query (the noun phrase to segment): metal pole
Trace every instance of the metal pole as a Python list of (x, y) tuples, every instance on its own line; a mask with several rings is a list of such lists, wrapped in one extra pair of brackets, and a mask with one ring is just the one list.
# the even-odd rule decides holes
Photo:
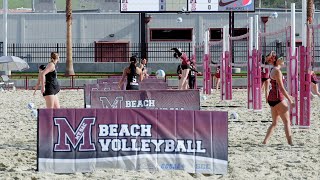
[(259, 16), (257, 15), (255, 15), (255, 49), (258, 50), (259, 50)]
[[(266, 41), (266, 36), (264, 36), (264, 55), (266, 55), (267, 44)], [(266, 22), (264, 22), (264, 33), (266, 33)]]
[(295, 40), (296, 40), (295, 35), (295, 21), (296, 23), (295, 18), (295, 3), (292, 3), (291, 6), (291, 55), (294, 56), (295, 56), (296, 47)]
[(307, 32), (307, 2), (306, 0), (302, 0), (302, 46), (306, 47), (307, 45), (307, 34), (306, 36)]
[(250, 17), (249, 22), (249, 53), (250, 57), (252, 55), (253, 45), (253, 36), (254, 38), (253, 33), (253, 17)]
[(140, 52), (141, 50), (141, 57), (139, 58), (147, 58), (146, 47), (146, 26), (145, 17), (146, 19), (145, 13), (140, 13), (140, 39), (141, 47)]
[(7, 0), (3, 0), (3, 14), (4, 12), (3, 19), (4, 24), (3, 27), (4, 34), (3, 45), (3, 56), (7, 56), (7, 38), (8, 34), (7, 27), (7, 16), (8, 6), (8, 2)]

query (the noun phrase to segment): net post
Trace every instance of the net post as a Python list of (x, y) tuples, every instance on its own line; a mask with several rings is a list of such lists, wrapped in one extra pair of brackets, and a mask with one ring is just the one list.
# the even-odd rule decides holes
[(302, 46), (299, 47), (300, 69), (300, 110), (299, 127), (302, 128), (309, 128), (310, 126), (310, 121), (311, 113), (310, 115), (311, 103), (310, 95), (311, 91), (310, 86), (311, 81), (311, 77), (309, 72), (309, 68), (311, 60), (311, 49)]
[(211, 76), (211, 71), (209, 59), (209, 30), (206, 30), (204, 36), (204, 48), (203, 71), (203, 93), (207, 94), (211, 94), (211, 88), (210, 84)]
[(227, 51), (225, 62), (225, 85), (226, 91), (225, 89), (226, 95), (226, 100), (232, 100), (232, 72), (231, 59), (232, 61), (231, 56), (231, 52), (229, 51)]
[(261, 56), (258, 50), (253, 50), (252, 57), (253, 64), (252, 69), (253, 73), (252, 74), (252, 82), (253, 100), (253, 110), (256, 111), (261, 111), (262, 109), (262, 104), (261, 85), (261, 65), (260, 58)]
[(298, 76), (297, 55), (297, 51), (295, 43), (295, 3), (291, 3), (291, 21), (290, 42), (290, 46), (288, 50), (290, 50), (288, 52), (289, 58), (286, 58), (289, 60), (287, 68), (288, 91), (290, 96), (291, 95), (294, 99), (294, 103), (295, 102), (294, 106), (289, 105), (290, 109), (290, 117), (291, 125), (295, 126), (298, 125), (298, 117), (299, 119), (298, 112)]
[[(250, 17), (249, 32), (249, 49), (248, 53), (247, 72), (247, 93), (248, 99), (247, 108), (249, 109), (253, 109), (253, 69), (253, 50), (254, 52), (253, 45), (254, 34), (253, 23), (253, 17)], [(256, 14), (255, 19), (255, 32), (256, 42), (255, 47), (256, 45), (256, 51), (258, 48), (258, 17)]]
[[(194, 63), (195, 68), (197, 68), (196, 59), (196, 37), (194, 33), (192, 36), (192, 56), (191, 58)], [(197, 89), (197, 73), (195, 73), (195, 84), (194, 86), (196, 86), (193, 88)]]
[(247, 91), (248, 101), (247, 105), (248, 107), (246, 108), (251, 109), (253, 109), (253, 89), (252, 85), (253, 86), (252, 82), (253, 82), (252, 78), (253, 66), (252, 68), (253, 60), (252, 53), (250, 54), (249, 52), (247, 67)]

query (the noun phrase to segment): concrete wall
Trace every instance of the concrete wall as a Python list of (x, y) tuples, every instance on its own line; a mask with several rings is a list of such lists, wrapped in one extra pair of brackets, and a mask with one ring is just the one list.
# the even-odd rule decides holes
[[(75, 87), (83, 88), (83, 85), (86, 84), (96, 84), (98, 80), (94, 79), (76, 79), (74, 82), (74, 87), (77, 88)], [(247, 86), (247, 79), (245, 78), (235, 78), (232, 80), (233, 86), (233, 88), (242, 88)], [(24, 79), (20, 79), (18, 80), (12, 80), (12, 82), (14, 82), (15, 87), (24, 89), (26, 86), (26, 82)], [(70, 80), (68, 79), (59, 79), (59, 82), (63, 89), (67, 87), (70, 88), (72, 85)], [(177, 88), (178, 86), (178, 79), (168, 79), (167, 82), (169, 87), (172, 88)], [(36, 85), (37, 81), (36, 79), (31, 79), (29, 80), (28, 81), (28, 88), (31, 89)], [(201, 78), (198, 78), (197, 83), (198, 87), (202, 87), (203, 81)]]
[[(88, 73), (92, 72), (93, 73), (113, 73), (122, 72), (124, 68), (128, 66), (130, 64), (126, 63), (74, 63), (74, 69), (76, 73), (84, 72)], [(180, 63), (148, 63), (148, 68), (152, 70), (151, 71), (155, 73), (157, 70), (161, 69), (165, 71), (166, 72), (176, 73), (177, 67)], [(24, 71), (25, 72), (38, 72), (38, 68), (42, 63), (29, 63), (30, 68), (29, 69)], [(57, 68), (58, 72), (65, 72), (66, 64), (64, 63), (59, 63)], [(198, 67), (198, 71), (202, 71), (202, 67)], [(213, 73), (214, 72), (214, 68), (212, 68)]]
[[(123, 13), (73, 13), (73, 43), (84, 43), (98, 41), (127, 41), (135, 43), (139, 42), (139, 15), (134, 13), (127, 14)], [(20, 13), (18, 14), (8, 14), (8, 43), (65, 43), (66, 35), (65, 13)], [(228, 13), (192, 14), (159, 14), (147, 14), (152, 16), (152, 20), (148, 23), (147, 28), (193, 28), (196, 35), (197, 42), (202, 42), (204, 30), (208, 28), (221, 28), (228, 24)], [(266, 32), (273, 32), (281, 29), (290, 24), (290, 12), (278, 12), (278, 19), (268, 19)], [(268, 16), (272, 13), (260, 11), (253, 13), (235, 13), (235, 28), (245, 28), (249, 22), (249, 18), (255, 15), (264, 16)], [(296, 37), (301, 39), (301, 12), (296, 12), (296, 32), (300, 35)], [(315, 13), (314, 23), (319, 25), (320, 13)], [(183, 17), (183, 23), (176, 23), (176, 17)], [(0, 39), (3, 39), (3, 28), (0, 28)], [(0, 16), (0, 24), (3, 24), (2, 13)], [(260, 24), (260, 31), (263, 32), (263, 26)], [(109, 34), (114, 34), (114, 37), (109, 37)]]

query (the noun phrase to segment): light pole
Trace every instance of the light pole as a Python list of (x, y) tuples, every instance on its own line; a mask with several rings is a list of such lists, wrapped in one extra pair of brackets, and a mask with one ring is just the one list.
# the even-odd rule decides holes
[[(269, 16), (261, 16), (261, 21), (263, 22), (264, 26), (264, 33), (266, 33), (266, 23), (268, 22)], [(264, 40), (263, 46), (264, 44), (263, 53), (265, 56), (266, 54), (266, 37), (265, 35), (263, 40)]]

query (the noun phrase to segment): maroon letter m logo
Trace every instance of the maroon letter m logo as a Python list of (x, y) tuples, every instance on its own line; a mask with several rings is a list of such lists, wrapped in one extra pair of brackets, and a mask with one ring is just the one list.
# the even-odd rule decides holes
[(71, 151), (70, 147), (70, 143), (72, 145), (73, 149), (77, 148), (80, 142), (79, 151), (95, 151), (95, 145), (92, 141), (91, 130), (92, 132), (92, 127), (95, 123), (95, 118), (83, 118), (82, 120), (78, 126), (75, 132), (73, 129), (66, 118), (54, 118), (54, 123), (56, 124), (54, 125), (58, 127), (58, 142), (54, 147), (54, 151)]

